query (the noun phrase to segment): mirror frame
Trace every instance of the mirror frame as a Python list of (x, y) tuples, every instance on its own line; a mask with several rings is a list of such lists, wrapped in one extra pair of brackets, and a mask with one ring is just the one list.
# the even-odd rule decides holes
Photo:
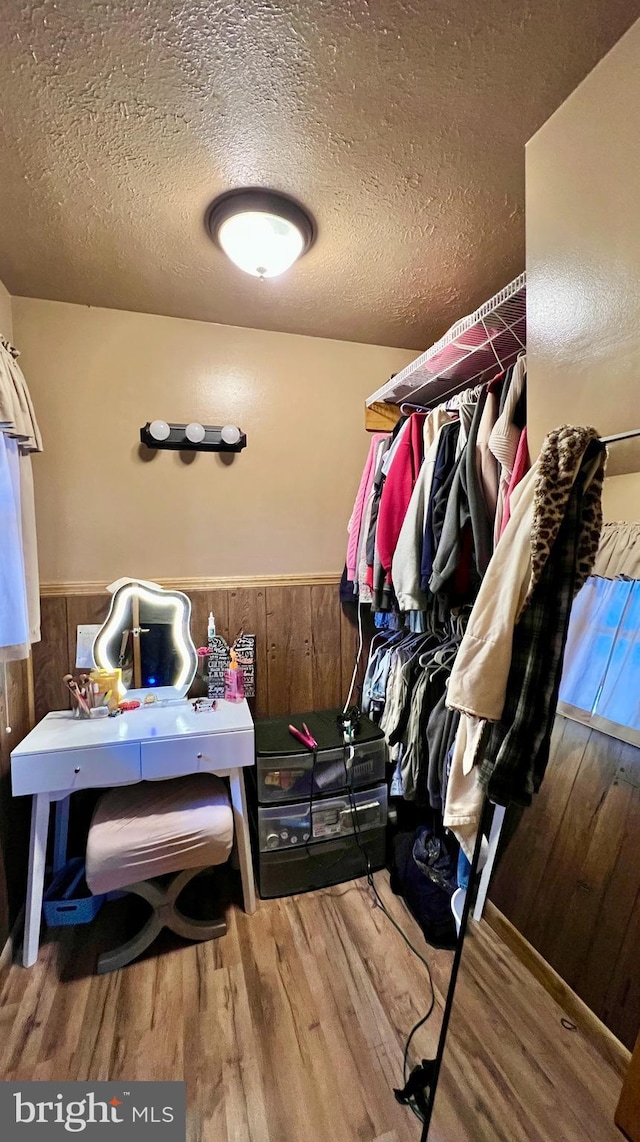
[(141, 695), (154, 694), (159, 699), (184, 699), (192, 684), (197, 668), (197, 653), (190, 633), (191, 601), (182, 591), (168, 590), (156, 585), (131, 579), (120, 585), (112, 595), (109, 612), (93, 644), (93, 658), (97, 669), (114, 670), (118, 663), (110, 662), (107, 651), (108, 643), (115, 633), (121, 631), (126, 605), (135, 596), (152, 602), (174, 607), (172, 626), (174, 640), (181, 662), (179, 674), (175, 685), (143, 688), (139, 689), (122, 687), (123, 693), (131, 697)]

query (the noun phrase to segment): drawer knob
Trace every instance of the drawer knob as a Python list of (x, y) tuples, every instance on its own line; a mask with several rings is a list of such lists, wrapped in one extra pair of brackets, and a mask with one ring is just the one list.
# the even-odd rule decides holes
[(200, 751), (198, 754), (197, 752), (197, 759), (202, 759), (203, 755)]
[(75, 767), (74, 771), (76, 775), (77, 774), (81, 772), (80, 767), (78, 766), (79, 767)]

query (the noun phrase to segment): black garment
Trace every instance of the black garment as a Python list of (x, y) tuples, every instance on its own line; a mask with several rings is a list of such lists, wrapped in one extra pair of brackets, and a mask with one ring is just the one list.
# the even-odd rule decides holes
[(473, 537), (475, 565), (479, 576), (483, 577), (493, 553), (493, 534), (494, 522), (487, 508), (484, 492), (479, 475), (477, 443), (478, 432), (487, 399), (487, 390), (483, 389), (476, 407), (465, 451), (465, 466), (466, 486)]
[(441, 535), (449, 493), (459, 461), (456, 457), (456, 451), (460, 429), (459, 421), (444, 426), (441, 432), (435, 463), (426, 518), (421, 563), (421, 588), (424, 592), (428, 591), (433, 562)]
[(460, 718), (460, 711), (449, 709), (446, 705), (446, 691), (431, 711), (427, 725), (426, 734), (428, 750), (428, 770), (426, 775), (429, 804), (433, 809), (441, 811), (444, 803), (443, 790), (447, 756), (456, 734)]
[(541, 784), (549, 758), (550, 742), (560, 683), (571, 607), (575, 592), (579, 549), (582, 536), (582, 509), (586, 477), (593, 472), (594, 457), (603, 455), (604, 445), (593, 439), (585, 451), (578, 474), (569, 495), (562, 523), (533, 592), (514, 629), (512, 657), (502, 720), (489, 726), (479, 778), (490, 799), (499, 804), (529, 805)]
[(454, 601), (466, 601), (474, 598), (493, 552), (493, 524), (488, 512), (478, 472), (477, 455), (477, 435), (487, 397), (486, 388), (481, 394), (475, 408), (467, 440), (449, 491), (440, 540), (434, 559), (429, 588), (434, 595), (444, 594)]
[(358, 601), (358, 585), (347, 578), (347, 569), (345, 564), (342, 574), (339, 589), (339, 596), (341, 604), (347, 604), (357, 605)]

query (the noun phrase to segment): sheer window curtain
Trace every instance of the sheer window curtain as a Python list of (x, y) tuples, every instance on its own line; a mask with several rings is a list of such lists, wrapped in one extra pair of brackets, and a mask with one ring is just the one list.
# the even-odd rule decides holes
[(640, 744), (640, 580), (608, 579), (591, 576), (577, 596), (572, 609), (560, 695), (559, 712), (570, 717), (581, 711), (586, 717), (578, 715), (579, 719), (614, 736)]

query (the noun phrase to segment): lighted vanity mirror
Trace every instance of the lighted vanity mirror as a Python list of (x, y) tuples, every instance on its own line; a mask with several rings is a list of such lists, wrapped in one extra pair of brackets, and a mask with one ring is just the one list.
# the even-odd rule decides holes
[(119, 584), (113, 595), (108, 616), (94, 642), (93, 654), (96, 667), (108, 670), (121, 667), (123, 688), (131, 696), (152, 691), (160, 698), (184, 698), (192, 684), (197, 664), (196, 650), (190, 635), (191, 602), (186, 595), (178, 591), (164, 589), (156, 585), (132, 580)]

